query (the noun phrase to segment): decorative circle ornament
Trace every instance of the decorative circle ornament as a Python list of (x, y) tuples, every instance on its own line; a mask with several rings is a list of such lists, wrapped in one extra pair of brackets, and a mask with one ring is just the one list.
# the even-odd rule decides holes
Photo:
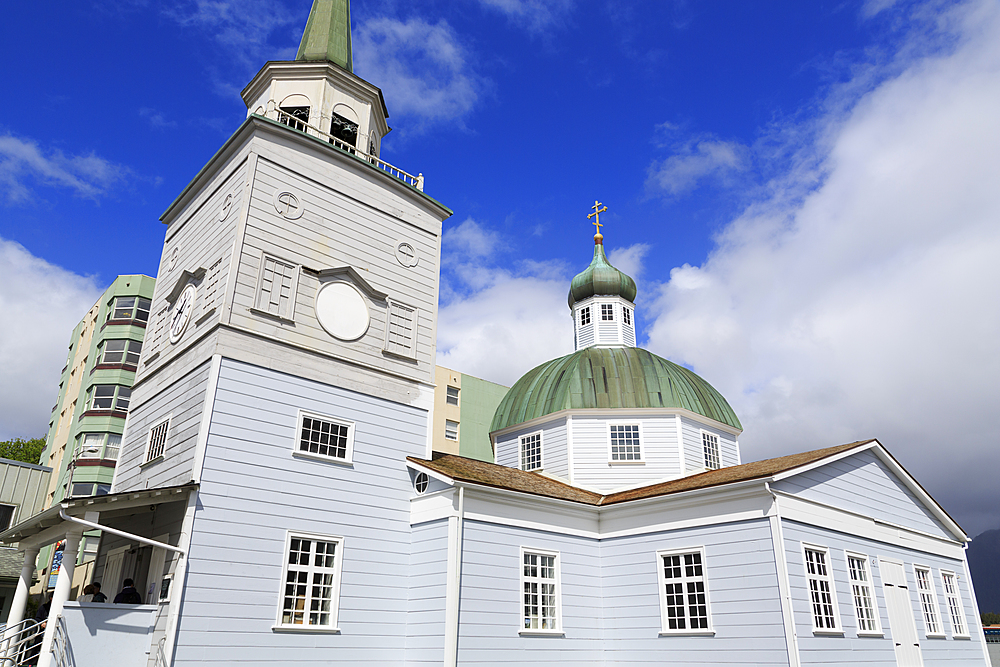
[(169, 324), (169, 339), (171, 343), (175, 343), (179, 341), (186, 329), (192, 312), (197, 294), (194, 284), (189, 284), (184, 290), (174, 305)]
[(353, 285), (343, 282), (331, 282), (323, 286), (317, 293), (315, 307), (316, 316), (322, 327), (332, 336), (340, 340), (347, 341), (357, 340), (366, 333), (370, 324), (370, 314), (367, 302), (358, 290)]
[(278, 214), (289, 220), (295, 220), (302, 216), (304, 209), (298, 197), (293, 193), (286, 191), (276, 191), (272, 201), (275, 209)]
[(225, 196), (224, 202), (219, 212), (219, 220), (224, 221), (228, 216), (232, 209), (233, 201), (233, 195), (230, 193)]
[(179, 254), (179, 247), (175, 246), (171, 252), (168, 260), (167, 267), (168, 272), (174, 270)]
[(416, 250), (412, 244), (407, 241), (399, 241), (396, 246), (395, 251), (395, 256), (399, 264), (405, 267), (410, 268), (415, 267), (419, 260)]

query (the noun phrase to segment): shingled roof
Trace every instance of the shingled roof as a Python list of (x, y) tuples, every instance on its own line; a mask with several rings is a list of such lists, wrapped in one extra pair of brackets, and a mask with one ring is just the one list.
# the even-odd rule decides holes
[(757, 479), (763, 479), (872, 443), (871, 439), (807, 452), (728, 467), (607, 495), (591, 492), (539, 474), (453, 455), (435, 453), (431, 461), (409, 456), (408, 460), (454, 480), (594, 506), (602, 506), (718, 486)]

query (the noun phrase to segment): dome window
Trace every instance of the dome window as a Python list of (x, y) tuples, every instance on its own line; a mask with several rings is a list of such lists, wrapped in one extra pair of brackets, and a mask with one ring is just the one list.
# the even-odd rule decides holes
[(630, 326), (632, 325), (631, 310), (625, 306), (623, 309), (623, 319), (625, 324)]
[(582, 327), (591, 323), (591, 319), (590, 306), (583, 308), (580, 312), (580, 323)]
[(602, 321), (614, 321), (614, 308), (613, 304), (602, 304), (601, 309)]
[(610, 449), (611, 461), (617, 461), (642, 462), (639, 424), (611, 424), (610, 429)]
[(520, 437), (520, 453), (521, 469), (527, 471), (541, 470), (543, 468), (542, 451), (542, 439), (541, 432)]

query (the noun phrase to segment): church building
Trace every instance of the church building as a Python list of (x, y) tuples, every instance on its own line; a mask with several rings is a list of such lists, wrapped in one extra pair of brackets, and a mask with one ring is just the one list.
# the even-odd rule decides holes
[[(349, 0), (314, 0), (295, 61), (266, 63), (242, 93), (248, 117), (164, 213), (164, 247), (111, 494), (66, 500), (0, 533), (26, 554), (2, 650), (19, 657), (18, 639), (37, 626), (22, 620), (35, 557), (42, 547), (65, 539), (65, 553), (42, 641), (39, 665), (182, 667), (304, 665), (774, 665), (989, 665), (965, 554), (968, 536), (875, 439), (764, 461), (742, 464), (738, 445), (743, 426), (723, 396), (696, 373), (636, 347), (636, 282), (610, 265), (598, 230), (592, 262), (569, 286), (575, 352), (530, 370), (504, 396), (489, 427), (495, 463), (433, 451), (435, 362), (442, 224), (453, 212), (424, 192), (425, 180), (383, 160), (388, 113), (381, 89), (353, 74)], [(93, 577), (110, 597), (130, 578), (144, 600), (142, 605), (95, 604), (67, 599), (82, 533), (102, 530)]]

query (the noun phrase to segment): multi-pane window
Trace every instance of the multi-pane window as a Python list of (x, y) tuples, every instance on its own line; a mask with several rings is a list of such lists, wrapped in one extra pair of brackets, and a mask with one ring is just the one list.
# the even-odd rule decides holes
[(139, 360), (142, 344), (140, 341), (120, 339), (111, 339), (104, 342), (102, 358), (100, 363), (107, 364), (126, 364), (137, 365)]
[(839, 623), (835, 605), (833, 581), (829, 569), (828, 550), (815, 548), (804, 547), (806, 572), (808, 583), (814, 630), (839, 630)]
[(559, 622), (557, 553), (537, 553), (522, 551), (523, 630), (559, 631)]
[(352, 453), (353, 423), (339, 421), (308, 414), (301, 412), (297, 452), (348, 461)]
[(955, 576), (953, 573), (941, 571), (942, 584), (952, 625), (953, 635), (962, 636), (968, 635), (966, 628), (965, 617)]
[(91, 396), (89, 410), (108, 410), (127, 411), (129, 406), (131, 391), (129, 387), (114, 385), (94, 385), (89, 392)]
[(612, 461), (642, 461), (641, 455), (639, 425), (635, 424), (627, 425), (611, 424), (610, 429), (610, 457)]
[(336, 628), (343, 543), (340, 538), (314, 538), (310, 536), (290, 535), (285, 563), (282, 600), (278, 618), (278, 626), (308, 626)]
[(543, 465), (542, 458), (542, 437), (540, 432), (520, 437), (520, 461), (522, 470), (530, 471), (542, 469)]
[(848, 554), (848, 566), (854, 604), (858, 625), (858, 633), (875, 633), (879, 631), (878, 614), (875, 606), (867, 557)]
[(151, 427), (148, 435), (147, 450), (145, 460), (147, 462), (154, 460), (163, 455), (169, 429), (169, 418)]
[(601, 304), (601, 317), (602, 321), (614, 321), (614, 308), (613, 304)]
[(632, 316), (631, 309), (627, 308), (628, 307), (623, 307), (623, 320), (625, 325), (631, 326), (632, 322)]
[(284, 319), (291, 320), (294, 315), (294, 307), (299, 271), (297, 266), (264, 254), (262, 260), (257, 292), (256, 309)]
[(582, 326), (587, 325), (591, 323), (591, 315), (590, 306), (580, 309), (580, 325)]
[(711, 470), (719, 469), (721, 465), (719, 447), (719, 440), (717, 435), (705, 432), (702, 433), (705, 467)]
[(459, 439), (459, 423), (451, 420), (445, 420), (445, 438), (449, 440), (456, 441)]
[(937, 599), (929, 568), (914, 567), (914, 573), (925, 627), (926, 635), (939, 635), (943, 633), (939, 620)]
[(151, 303), (149, 299), (137, 297), (117, 297), (107, 316), (106, 321), (114, 320), (117, 321), (132, 320), (141, 322), (145, 322), (148, 320)]
[(385, 350), (393, 354), (411, 358), (415, 357), (415, 338), (418, 315), (416, 309), (391, 301), (389, 305), (386, 344)]
[(104, 443), (105, 435), (100, 433), (87, 433), (82, 435), (81, 440), (78, 457), (83, 459), (92, 458), (101, 458), (102, 449)]
[(711, 629), (707, 590), (704, 569), (703, 554), (701, 550), (687, 553), (659, 553), (660, 563), (661, 606), (662, 632), (676, 632), (707, 631)]
[(446, 393), (446, 403), (455, 406), (459, 405), (459, 388), (450, 386), (447, 386)]

